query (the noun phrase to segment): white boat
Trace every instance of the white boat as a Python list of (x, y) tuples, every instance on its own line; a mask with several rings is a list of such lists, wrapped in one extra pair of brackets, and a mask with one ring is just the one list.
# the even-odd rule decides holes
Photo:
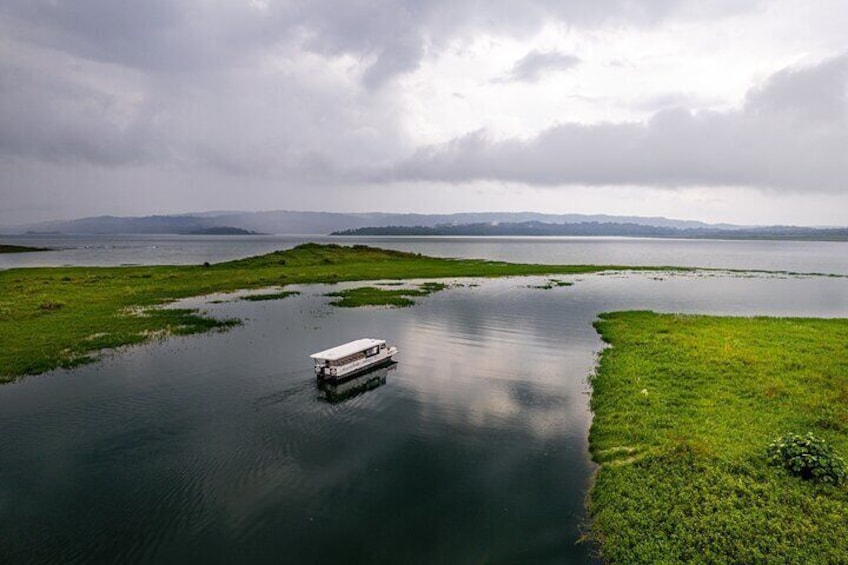
[(346, 378), (362, 373), (371, 369), (392, 363), (392, 356), (398, 352), (396, 346), (388, 347), (385, 340), (365, 338), (349, 342), (311, 355), (309, 356), (315, 361), (314, 370), (318, 377), (334, 380)]

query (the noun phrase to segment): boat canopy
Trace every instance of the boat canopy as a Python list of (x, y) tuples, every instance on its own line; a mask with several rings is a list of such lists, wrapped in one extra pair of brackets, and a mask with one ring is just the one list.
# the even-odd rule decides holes
[(373, 347), (384, 345), (386, 342), (382, 340), (370, 338), (364, 338), (353, 341), (322, 351), (310, 355), (311, 359), (326, 361), (335, 361), (356, 353), (361, 352)]

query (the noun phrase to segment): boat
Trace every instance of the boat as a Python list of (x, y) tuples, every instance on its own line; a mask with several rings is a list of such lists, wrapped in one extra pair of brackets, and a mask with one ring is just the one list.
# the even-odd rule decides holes
[(335, 380), (352, 377), (378, 367), (393, 363), (392, 357), (398, 352), (396, 347), (387, 345), (385, 340), (370, 338), (364, 338), (356, 340), (310, 355), (315, 363), (314, 368), (317, 378)]

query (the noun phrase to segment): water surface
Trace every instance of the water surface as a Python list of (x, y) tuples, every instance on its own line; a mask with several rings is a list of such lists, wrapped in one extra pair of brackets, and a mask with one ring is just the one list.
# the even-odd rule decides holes
[[(842, 278), (810, 278), (625, 275), (574, 276), (575, 286), (544, 290), (529, 288), (543, 278), (482, 280), (434, 294), (405, 309), (335, 309), (322, 294), (340, 287), (305, 286), (302, 295), (271, 302), (233, 302), (206, 306), (214, 315), (243, 317), (247, 323), (228, 332), (170, 339), (113, 353), (97, 364), (30, 378), (0, 389), (0, 555), (9, 563), (173, 562), (410, 563), (591, 563), (591, 548), (579, 542), (586, 494), (594, 467), (587, 453), (589, 376), (601, 344), (591, 325), (598, 312), (626, 308), (748, 314), (848, 316), (848, 283)], [(361, 391), (331, 403), (312, 377), (309, 353), (362, 336), (385, 337), (400, 348), (399, 363)]]
[(848, 274), (848, 242), (751, 241), (659, 239), (614, 237), (367, 237), (361, 238), (283, 235), (253, 236), (157, 236), (134, 235), (118, 236), (43, 236), (2, 236), (5, 243), (51, 248), (55, 251), (18, 254), (0, 254), (0, 269), (23, 266), (154, 264), (193, 264), (231, 260), (288, 248), (309, 241), (350, 245), (361, 244), (410, 251), (438, 257), (460, 257), (549, 264), (581, 264), (686, 266)]

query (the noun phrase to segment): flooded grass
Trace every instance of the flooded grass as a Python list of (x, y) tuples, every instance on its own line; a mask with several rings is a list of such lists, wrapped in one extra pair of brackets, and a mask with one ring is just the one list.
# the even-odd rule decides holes
[[(554, 274), (590, 273), (623, 267), (582, 265), (569, 266), (518, 264), (480, 260), (431, 258), (417, 254), (362, 246), (319, 245), (309, 243), (287, 250), (229, 262), (191, 266), (66, 267), (8, 269), (0, 273), (0, 382), (88, 361), (101, 349), (141, 343), (151, 335), (173, 331), (205, 331), (222, 323), (168, 309), (151, 316), (131, 316), (134, 309), (145, 310), (183, 298), (222, 292), (309, 283), (330, 283), (360, 280), (397, 280), (457, 277), (487, 277)], [(109, 336), (95, 344), (84, 338), (99, 333)], [(402, 303), (413, 295), (407, 292), (405, 296), (391, 298)], [(425, 287), (418, 292), (430, 293)]]
[(336, 298), (330, 304), (334, 306), (345, 307), (379, 306), (402, 307), (412, 306), (415, 302), (412, 297), (422, 297), (445, 289), (448, 285), (438, 282), (426, 282), (416, 286), (418, 288), (392, 289), (388, 290), (369, 286), (354, 288), (326, 294), (325, 296)]
[(261, 301), (270, 301), (283, 299), (292, 296), (299, 295), (299, 291), (281, 291), (279, 292), (260, 294), (254, 294), (243, 296), (239, 299), (243, 300), (256, 302)]
[(788, 433), (814, 433), (827, 441), (837, 453), (848, 456), (848, 319), (734, 318), (626, 312), (602, 315), (595, 327), (612, 347), (602, 353), (597, 373), (593, 378), (591, 453), (601, 466), (590, 496), (592, 535), (600, 545), (602, 558), (611, 563), (705, 562), (722, 563), (848, 563), (848, 488), (804, 481), (768, 464), (767, 447), (774, 439)]

